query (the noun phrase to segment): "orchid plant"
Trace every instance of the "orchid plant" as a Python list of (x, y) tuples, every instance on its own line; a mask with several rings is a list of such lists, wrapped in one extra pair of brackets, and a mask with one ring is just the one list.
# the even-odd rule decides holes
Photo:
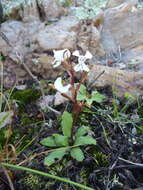
[[(90, 135), (91, 133), (90, 128), (86, 126), (76, 127), (77, 121), (79, 114), (83, 109), (84, 105), (90, 106), (93, 101), (102, 102), (104, 98), (104, 96), (95, 91), (90, 95), (88, 93), (85, 86), (83, 85), (85, 81), (90, 70), (88, 65), (86, 64), (86, 60), (92, 59), (92, 54), (88, 51), (86, 51), (85, 55), (81, 55), (78, 50), (77, 50), (72, 53), (68, 49), (53, 51), (54, 55), (54, 60), (52, 64), (54, 68), (61, 66), (66, 70), (69, 76), (69, 84), (63, 85), (61, 76), (57, 78), (52, 86), (55, 89), (63, 96), (70, 100), (72, 104), (72, 113), (65, 111), (62, 116), (62, 120), (61, 125), (63, 134), (55, 134), (42, 140), (41, 144), (45, 146), (59, 148), (52, 151), (45, 159), (45, 164), (49, 166), (55, 162), (55, 160), (59, 160), (63, 158), (64, 155), (70, 153), (71, 157), (72, 157), (78, 161), (82, 161), (84, 158), (83, 152), (80, 147), (86, 145), (96, 144), (96, 140)], [(77, 73), (80, 73), (81, 77), (79, 83), (75, 83)], [(72, 55), (78, 58), (78, 62), (76, 63), (70, 60)]]

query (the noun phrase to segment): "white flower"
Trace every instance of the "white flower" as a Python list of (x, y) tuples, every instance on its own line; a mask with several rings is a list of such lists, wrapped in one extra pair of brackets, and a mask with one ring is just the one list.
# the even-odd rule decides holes
[(54, 62), (52, 63), (54, 68), (59, 66), (60, 64), (61, 66), (61, 62), (69, 58), (71, 55), (70, 51), (67, 49), (63, 49), (65, 50), (56, 50), (58, 51), (54, 50), (53, 49), (54, 54), (54, 58), (55, 58)]
[(92, 54), (88, 51), (86, 51), (86, 54), (84, 56), (79, 54), (79, 51), (77, 50), (73, 52), (73, 55), (78, 57), (78, 63), (74, 68), (74, 69), (76, 72), (80, 71), (84, 71), (89, 72), (89, 68), (88, 67), (85, 63), (85, 62), (87, 59), (91, 59), (92, 58)]
[(57, 90), (61, 93), (67, 93), (68, 92), (70, 87), (72, 86), (69, 84), (65, 86), (63, 86), (62, 82), (62, 78), (60, 77), (58, 77), (54, 83), (54, 86), (56, 89)]

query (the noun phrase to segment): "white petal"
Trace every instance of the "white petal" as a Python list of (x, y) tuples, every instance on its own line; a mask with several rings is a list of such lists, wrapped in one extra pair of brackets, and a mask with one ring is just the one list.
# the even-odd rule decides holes
[(56, 61), (56, 60), (51, 64), (53, 64), (53, 68), (55, 68), (61, 65), (61, 62), (60, 61)]
[(78, 50), (77, 50), (73, 52), (72, 55), (79, 57), (80, 55)]
[(55, 82), (54, 85), (57, 90), (62, 93), (64, 93), (68, 92), (68, 91), (71, 86), (70, 84), (69, 84), (65, 86), (62, 85), (62, 78), (60, 77), (58, 77)]
[(78, 59), (78, 64), (82, 64), (80, 65), (84, 64), (87, 58), (84, 56), (79, 56)]
[(61, 87), (63, 88), (59, 91), (62, 93), (67, 93), (69, 90), (71, 86), (69, 83), (68, 85)]
[(54, 57), (56, 61), (60, 61), (60, 62), (64, 61), (64, 60), (69, 58), (71, 55), (70, 51), (67, 49), (63, 49), (65, 50), (56, 50), (58, 51), (54, 50), (53, 49), (54, 55)]
[(63, 59), (63, 50), (58, 50), (60, 51), (53, 50), (54, 54), (54, 57), (56, 61), (60, 61), (60, 63)]
[(71, 54), (71, 53), (68, 49), (64, 49), (66, 50), (63, 50), (63, 57), (65, 60), (69, 58), (70, 58)]
[(89, 51), (86, 51), (85, 57), (88, 59), (92, 59), (93, 56), (92, 55)]
[(58, 77), (54, 83), (55, 88), (57, 89), (62, 88), (62, 78), (60, 77)]
[(87, 65), (83, 64), (82, 67), (83, 65), (83, 71), (89, 72), (89, 69)]
[(81, 65), (82, 64), (76, 64), (78, 65), (74, 66), (74, 70), (77, 72), (81, 71), (82, 70)]
[(88, 66), (83, 63), (81, 64), (77, 64), (74, 68), (74, 69), (76, 72), (83, 71), (89, 72), (89, 70)]

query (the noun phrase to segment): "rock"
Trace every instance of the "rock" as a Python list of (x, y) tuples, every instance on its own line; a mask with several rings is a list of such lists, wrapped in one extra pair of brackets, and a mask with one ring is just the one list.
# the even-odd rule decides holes
[(59, 75), (62, 70), (62, 68), (60, 67), (56, 67), (58, 68), (53, 69), (53, 67), (51, 63), (53, 62), (54, 58), (51, 56), (43, 53), (41, 54), (29, 54), (26, 59), (26, 62), (28, 67), (31, 71), (33, 73), (36, 75), (40, 76), (44, 79), (54, 79)]
[(37, 101), (37, 105), (43, 110), (47, 109), (50, 105), (52, 105), (54, 100), (54, 96), (52, 95), (45, 95), (44, 98), (42, 97)]
[(62, 96), (60, 92), (58, 92), (55, 94), (54, 105), (56, 106), (64, 103), (68, 101), (68, 99)]
[(97, 57), (101, 57), (105, 55), (105, 52), (103, 47), (101, 43), (101, 36), (99, 30), (93, 25), (92, 25), (90, 37), (90, 41), (89, 45), (90, 44), (88, 48), (92, 54), (96, 56)]
[(66, 13), (66, 9), (63, 8), (61, 2), (60, 4), (59, 0), (43, 0), (40, 6), (40, 3), (39, 5), (41, 8), (41, 12), (43, 11), (45, 14), (45, 20), (53, 18), (58, 18), (65, 15)]
[[(118, 96), (122, 96), (125, 92), (128, 92), (135, 95), (143, 95), (143, 85), (142, 87), (143, 81), (143, 74), (140, 74), (136, 72), (131, 72), (123, 71), (117, 68), (114, 68), (106, 66), (94, 65), (91, 69), (88, 79), (88, 85), (91, 86), (103, 88), (103, 87), (110, 86), (117, 90), (117, 94)], [(101, 75), (98, 80), (94, 81), (103, 71), (104, 71), (104, 74)]]
[(94, 22), (87, 20), (82, 20), (84, 21), (80, 21), (80, 27), (77, 34), (77, 47), (81, 49), (83, 50), (81, 51), (85, 51), (89, 50), (92, 54), (97, 56), (98, 57), (103, 56), (105, 53), (101, 43), (101, 39), (100, 32), (94, 25)]
[(39, 33), (37, 37), (37, 41), (39, 45), (39, 48), (45, 50), (62, 49), (66, 49), (64, 48), (70, 49), (74, 49), (76, 48), (77, 32), (78, 34), (79, 20), (75, 17), (70, 16), (66, 17), (63, 17), (59, 22), (51, 24), (47, 26), (42, 30)]
[(143, 13), (141, 9), (136, 9), (132, 3), (124, 3), (119, 6), (115, 7), (116, 8), (107, 9), (104, 14), (104, 21), (102, 30), (101, 35), (101, 40), (104, 47), (106, 53), (115, 52), (119, 49), (119, 47), (123, 50), (131, 49), (132, 48), (141, 45), (143, 42), (143, 25), (140, 23), (143, 23)]
[(17, 57), (16, 52), (17, 52), (23, 57), (28, 53), (29, 53), (36, 49), (37, 46), (36, 43), (35, 44), (37, 34), (41, 29), (43, 25), (43, 24), (36, 21), (35, 22), (27, 23), (24, 24), (23, 22), (11, 20), (4, 22), (1, 26), (1, 32), (3, 32), (6, 37), (11, 45), (13, 46), (11, 47), (9, 46), (4, 39), (0, 36), (0, 50), (6, 57), (7, 55), (11, 58), (16, 61), (17, 61)]
[[(22, 41), (24, 33), (23, 30), (24, 32), (24, 26), (22, 22), (16, 21), (8, 21), (4, 23), (1, 26), (1, 32), (3, 32), (8, 40), (9, 40), (10, 44), (12, 44), (14, 48), (9, 47), (9, 46), (1, 37), (1, 35), (0, 38), (1, 38), (0, 41), (0, 48), (1, 52), (5, 55), (9, 55), (10, 53), (12, 54), (15, 50), (15, 49), (17, 46), (16, 44), (18, 43), (18, 49), (21, 45), (22, 47), (23, 42)], [(24, 49), (23, 50), (24, 52)]]
[[(83, 50), (84, 51), (88, 50), (89, 48), (91, 37), (92, 30), (92, 26), (91, 21), (83, 20), (84, 21), (80, 21), (80, 26), (77, 36), (77, 47)], [(98, 37), (96, 37), (96, 40), (99, 41), (99, 33), (97, 32)]]
[(11, 19), (21, 20), (25, 22), (29, 22), (42, 19), (41, 20), (45, 21), (52, 18), (58, 18), (65, 15), (67, 12), (67, 8), (64, 8), (61, 3), (57, 0), (27, 0), (29, 1), (13, 2), (9, 2), (9, 6), (8, 7), (7, 2), (3, 2), (4, 6), (9, 10), (7, 13), (7, 17)]
[(132, 3), (136, 4), (138, 1), (139, 0), (108, 0), (106, 7), (107, 8), (111, 8), (121, 5), (121, 4), (126, 2), (129, 3), (127, 2)]
[(39, 22), (40, 18), (40, 14), (37, 2), (36, 0), (32, 0), (29, 4), (27, 2), (27, 4), (22, 6), (22, 9), (20, 6), (19, 9), (20, 9), (19, 12), (21, 19), (23, 22), (29, 22), (38, 20)]
[(9, 19), (21, 20), (27, 22), (37, 20), (41, 19), (40, 18), (39, 11), (37, 1), (35, 0), (28, 0), (30, 1), (25, 2), (27, 1), (19, 2), (21, 1), (9, 2), (3, 2), (4, 7), (6, 7), (6, 18)]
[(11, 59), (7, 57), (3, 62), (0, 62), (0, 64), (3, 64), (3, 68), (4, 68), (3, 72), (0, 72), (0, 81), (1, 79), (1, 75), (3, 75), (3, 84), (4, 88), (13, 88), (17, 83), (17, 85), (22, 84), (24, 80), (27, 80), (27, 82), (30, 78), (26, 71), (25, 70), (20, 64), (16, 63)]

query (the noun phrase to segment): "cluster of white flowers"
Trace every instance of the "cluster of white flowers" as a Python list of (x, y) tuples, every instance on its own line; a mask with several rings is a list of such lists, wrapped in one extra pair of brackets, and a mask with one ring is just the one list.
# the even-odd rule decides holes
[[(77, 72), (81, 72), (86, 71), (84, 72), (89, 72), (89, 68), (85, 63), (86, 60), (88, 59), (92, 59), (92, 54), (88, 51), (87, 50), (85, 55), (80, 55), (79, 51), (77, 50), (73, 52), (72, 55), (78, 57), (78, 65), (77, 63), (74, 67), (74, 71)], [(58, 51), (54, 50), (53, 53), (54, 51), (54, 62), (52, 63), (54, 68), (55, 68), (61, 65), (62, 62), (65, 61), (70, 58), (71, 54), (71, 52), (67, 49), (63, 49), (65, 50), (56, 50)], [(65, 86), (63, 86), (62, 82), (62, 78), (60, 77), (58, 77), (54, 83), (54, 85), (55, 89), (56, 89), (61, 93), (67, 93), (71, 87), (71, 85), (69, 84)]]

